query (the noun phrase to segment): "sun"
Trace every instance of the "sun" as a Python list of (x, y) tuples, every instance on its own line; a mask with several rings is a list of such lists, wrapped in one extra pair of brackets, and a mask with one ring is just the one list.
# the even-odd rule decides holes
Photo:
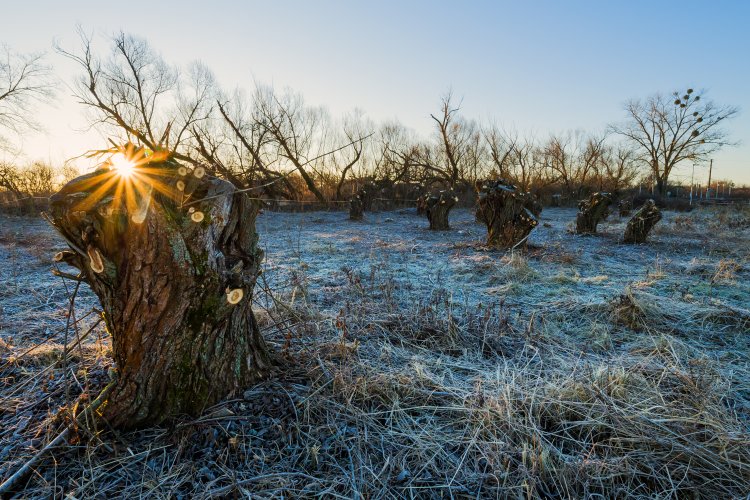
[(135, 172), (136, 168), (136, 163), (126, 157), (123, 153), (115, 153), (109, 160), (112, 170), (118, 175), (123, 178), (128, 178), (132, 176)]

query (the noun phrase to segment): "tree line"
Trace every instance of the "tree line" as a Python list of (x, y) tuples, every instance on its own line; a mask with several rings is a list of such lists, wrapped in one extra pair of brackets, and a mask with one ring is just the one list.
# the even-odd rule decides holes
[[(122, 32), (108, 39), (112, 49), (103, 57), (95, 50), (91, 37), (80, 31), (81, 45), (73, 51), (58, 46), (55, 50), (79, 64), (80, 73), (74, 85), (75, 96), (86, 109), (93, 125), (105, 131), (116, 142), (131, 142), (153, 150), (168, 149), (176, 160), (201, 167), (241, 188), (256, 188), (258, 195), (273, 199), (314, 200), (322, 203), (347, 200), (366, 182), (385, 188), (402, 185), (425, 191), (441, 188), (469, 191), (481, 180), (503, 178), (528, 192), (554, 194), (561, 200), (575, 201), (593, 191), (619, 192), (643, 180), (663, 196), (668, 191), (670, 175), (677, 164), (703, 161), (718, 149), (730, 143), (723, 122), (739, 113), (737, 107), (718, 105), (695, 89), (627, 101), (624, 119), (599, 133), (573, 131), (537, 137), (468, 118), (461, 113), (460, 101), (450, 92), (443, 95), (430, 117), (432, 132), (423, 137), (397, 121), (377, 124), (358, 111), (334, 118), (325, 108), (307, 104), (300, 93), (290, 89), (280, 90), (258, 83), (250, 91), (222, 89), (206, 64), (194, 63), (182, 70), (166, 62), (145, 40)], [(0, 80), (9, 84), (0, 90), (0, 128), (17, 131), (34, 126), (27, 117), (31, 101), (50, 96), (49, 69), (39, 55), (12, 57), (7, 50), (8, 57), (0, 68)], [(49, 182), (25, 181), (28, 177), (49, 176), (39, 163), (23, 169), (7, 164), (0, 166), (0, 190), (37, 192), (55, 189)]]

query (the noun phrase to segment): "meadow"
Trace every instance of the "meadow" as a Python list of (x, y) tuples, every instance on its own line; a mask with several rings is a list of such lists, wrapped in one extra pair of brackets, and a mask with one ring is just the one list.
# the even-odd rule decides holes
[[(571, 234), (574, 209), (547, 208), (525, 251), (500, 252), (482, 244), (487, 231), (466, 208), (451, 212), (451, 231), (431, 231), (413, 209), (368, 213), (363, 222), (347, 221), (344, 212), (262, 213), (256, 223), (265, 257), (255, 296), (255, 313), (277, 360), (272, 378), (204, 411), (198, 418), (179, 417), (158, 428), (127, 432), (115, 431), (98, 421), (81, 419), (63, 440), (43, 455), (15, 490), (29, 496), (215, 498), (238, 494), (255, 498), (313, 496), (386, 498), (443, 497), (738, 497), (748, 494), (750, 475), (750, 212), (732, 208), (699, 209), (689, 213), (667, 212), (644, 246), (620, 244), (625, 220), (613, 214), (592, 237)], [(92, 291), (64, 277), (69, 270), (51, 263), (51, 256), (65, 244), (41, 218), (0, 216), (0, 479), (4, 481), (56, 437), (68, 408), (92, 401), (110, 378), (110, 340)]]

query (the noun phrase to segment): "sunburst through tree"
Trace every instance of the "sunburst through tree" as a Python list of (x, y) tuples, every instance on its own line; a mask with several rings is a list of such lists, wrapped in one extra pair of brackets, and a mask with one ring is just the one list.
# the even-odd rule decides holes
[(129, 144), (90, 154), (105, 159), (95, 171), (71, 181), (51, 198), (51, 222), (69, 243), (71, 250), (60, 254), (58, 259), (78, 268), (100, 300), (113, 342), (113, 353), (117, 368), (117, 382), (102, 412), (112, 426), (131, 427), (156, 423), (175, 413), (194, 413), (265, 375), (271, 363), (252, 311), (252, 293), (262, 257), (255, 230), (257, 203), (225, 181), (206, 175), (202, 167), (189, 168), (175, 161), (167, 151), (152, 151)]

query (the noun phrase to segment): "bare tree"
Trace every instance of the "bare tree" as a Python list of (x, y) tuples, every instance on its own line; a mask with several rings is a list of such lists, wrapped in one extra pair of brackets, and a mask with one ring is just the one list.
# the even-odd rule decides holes
[[(364, 122), (361, 112), (356, 112), (344, 118), (341, 128), (341, 131), (335, 134), (333, 147), (336, 148), (330, 155), (332, 165), (334, 170), (338, 175), (335, 196), (337, 200), (343, 200), (344, 196), (342, 190), (347, 178), (350, 173), (363, 159), (363, 153), (366, 146), (364, 139), (372, 134), (368, 131), (373, 126)], [(351, 146), (340, 148), (335, 147), (339, 144), (346, 144)]]
[(258, 186), (270, 197), (297, 198), (299, 194), (297, 188), (284, 173), (271, 168), (278, 158), (272, 136), (263, 122), (254, 100), (248, 100), (242, 91), (237, 90), (231, 95), (217, 99), (218, 118), (204, 122), (193, 128), (198, 155), (214, 167), (215, 172), (231, 181), (236, 185), (245, 187)]
[(605, 148), (604, 144), (605, 136), (587, 135), (579, 131), (562, 134), (552, 134), (546, 143), (542, 147), (545, 165), (555, 180), (561, 184), (569, 199), (578, 199), (584, 196), (584, 190), (588, 187), (595, 176)]
[(627, 139), (637, 148), (639, 160), (649, 167), (656, 182), (658, 194), (666, 195), (669, 177), (674, 167), (686, 160), (696, 162), (703, 160), (723, 146), (731, 144), (728, 138), (728, 133), (720, 127), (725, 120), (737, 116), (738, 107), (718, 105), (705, 97), (705, 91), (696, 92), (690, 87), (683, 95), (676, 91), (669, 97), (659, 94), (652, 95), (644, 101), (636, 99), (628, 102), (625, 106), (627, 118), (623, 124), (611, 126), (613, 130)]
[(442, 99), (440, 112), (437, 116), (431, 115), (432, 120), (436, 123), (437, 143), (437, 150), (440, 156), (440, 160), (438, 164), (442, 164), (442, 171), (451, 188), (455, 187), (465, 172), (465, 165), (468, 147), (476, 131), (475, 123), (467, 121), (457, 114), (461, 105), (454, 107), (452, 93), (448, 92)]
[(418, 181), (416, 163), (418, 155), (418, 146), (417, 139), (412, 130), (408, 129), (399, 122), (387, 122), (380, 127), (372, 144), (372, 170), (371, 174), (374, 179), (389, 183), (408, 182)]
[(81, 31), (80, 35), (82, 44), (80, 53), (72, 53), (58, 47), (58, 52), (77, 62), (83, 70), (83, 74), (76, 83), (76, 95), (81, 103), (90, 109), (95, 124), (103, 126), (122, 142), (129, 142), (144, 146), (153, 151), (165, 149), (170, 151), (174, 158), (196, 165), (196, 161), (189, 153), (192, 146), (190, 132), (196, 124), (207, 119), (212, 110), (214, 81), (210, 71), (202, 65), (196, 64), (190, 69), (188, 78), (182, 79), (179, 71), (167, 64), (150, 46), (146, 40), (123, 33), (118, 34), (111, 38), (112, 51), (110, 56), (103, 60), (94, 53), (91, 38)]
[(493, 169), (499, 178), (515, 181), (514, 177), (511, 171), (514, 155), (518, 141), (518, 135), (504, 132), (497, 125), (493, 124), (483, 130), (483, 136), (489, 152), (489, 158)]
[(477, 176), (478, 168), (483, 160), (481, 133), (475, 122), (466, 120), (458, 114), (460, 107), (454, 105), (452, 92), (442, 97), (439, 115), (430, 115), (436, 126), (434, 140), (430, 143), (422, 143), (411, 151), (414, 166), (422, 170), (424, 183), (439, 182), (451, 188), (455, 188), (460, 181), (471, 182), (472, 172)]
[(24, 54), (15, 53), (9, 47), (0, 45), (0, 148), (7, 149), (11, 147), (12, 140), (3, 136), (2, 131), (16, 135), (30, 129), (36, 129), (40, 125), (33, 119), (33, 112), (35, 104), (49, 99), (53, 93), (53, 80), (51, 74), (51, 67), (44, 62), (44, 54), (40, 53)]
[(636, 153), (630, 146), (620, 144), (615, 146), (606, 146), (600, 156), (597, 167), (598, 185), (598, 190), (616, 193), (632, 184), (638, 174), (636, 157)]

